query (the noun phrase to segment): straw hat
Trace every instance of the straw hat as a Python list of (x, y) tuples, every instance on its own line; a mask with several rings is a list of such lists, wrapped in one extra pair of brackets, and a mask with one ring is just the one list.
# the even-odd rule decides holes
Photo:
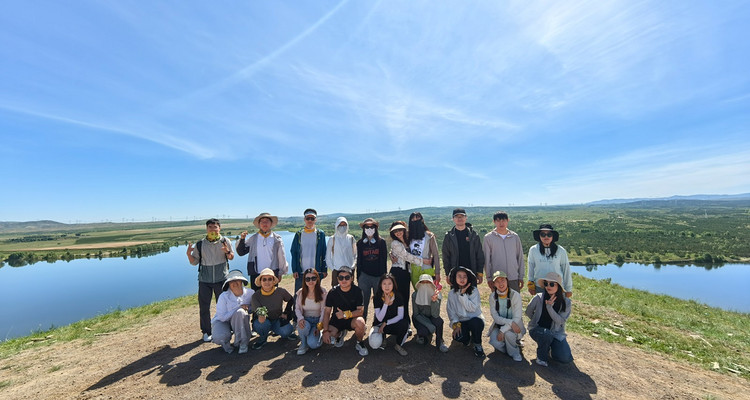
[(366, 218), (363, 222), (359, 224), (360, 228), (362, 228), (366, 225), (373, 225), (377, 228), (379, 228), (379, 222), (372, 218)]
[(275, 275), (274, 271), (269, 268), (264, 268), (260, 273), (255, 279), (255, 285), (257, 286), (261, 286), (261, 278), (264, 276), (270, 276), (274, 278), (274, 282), (273, 284), (275, 285), (279, 283), (279, 279)]
[(228, 274), (227, 278), (222, 288), (223, 292), (224, 291), (228, 290), (229, 284), (232, 281), (238, 280), (242, 281), (244, 286), (247, 286), (249, 281), (247, 279), (241, 271), (234, 269), (236, 270), (231, 270)]
[(259, 215), (254, 219), (253, 224), (256, 228), (260, 228), (259, 223), (262, 218), (269, 218), (271, 221), (271, 228), (275, 227), (278, 223), (278, 217), (274, 216), (269, 213), (262, 213)]

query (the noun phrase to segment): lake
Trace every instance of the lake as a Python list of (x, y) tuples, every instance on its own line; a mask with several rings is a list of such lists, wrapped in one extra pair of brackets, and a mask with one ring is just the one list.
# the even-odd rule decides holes
[(674, 265), (664, 264), (659, 265), (647, 264), (626, 263), (621, 266), (614, 264), (595, 266), (571, 266), (572, 271), (586, 277), (600, 280), (610, 278), (612, 283), (616, 283), (625, 287), (639, 289), (653, 293), (664, 294), (683, 299), (692, 299), (705, 304), (723, 309), (750, 313), (750, 300), (746, 294), (744, 285), (750, 282), (750, 264), (725, 264), (718, 266)]
[[(53, 326), (61, 326), (116, 310), (125, 309), (158, 301), (197, 293), (197, 267), (189, 264), (186, 254), (187, 246), (172, 247), (169, 252), (141, 258), (129, 258), (77, 259), (69, 262), (57, 261), (53, 263), (41, 262), (21, 267), (12, 267), (5, 265), (0, 271), (0, 341), (26, 335), (35, 330), (46, 330)], [(246, 273), (247, 256), (241, 257), (236, 256), (230, 263), (230, 269), (238, 269)], [(288, 261), (291, 257), (289, 252), (294, 233), (289, 232), (277, 232), (283, 237)], [(197, 314), (195, 332), (199, 332)]]

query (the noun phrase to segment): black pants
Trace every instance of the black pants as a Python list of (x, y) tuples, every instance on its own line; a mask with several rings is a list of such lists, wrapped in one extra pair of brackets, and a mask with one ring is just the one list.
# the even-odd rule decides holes
[(397, 344), (402, 345), (405, 340), (409, 326), (408, 320), (405, 318), (392, 325), (390, 324), (386, 325), (383, 331), (384, 335), (389, 334), (397, 336)]
[(481, 344), (482, 336), (482, 332), (484, 328), (484, 321), (478, 317), (475, 317), (465, 321), (460, 321), (461, 323), (460, 335), (457, 340), (465, 344), (469, 344), (470, 341), (476, 344)]
[(222, 292), (222, 288), (224, 284), (224, 281), (212, 283), (199, 282), (198, 300), (199, 306), (200, 328), (203, 333), (211, 335), (211, 323), (210, 308), (212, 293), (215, 297), (216, 301), (218, 301), (219, 296)]
[[(429, 317), (430, 320), (435, 327), (436, 343), (435, 341), (436, 346), (440, 346), (443, 341), (443, 328), (444, 322), (441, 317)], [(417, 331), (417, 335), (427, 338), (432, 334), (426, 326), (419, 322), (416, 318), (412, 318), (413, 324)]]
[(407, 322), (407, 326), (410, 325), (408, 321), (410, 317), (409, 310), (409, 305), (411, 302), (410, 292), (411, 286), (411, 277), (408, 271), (397, 267), (395, 268), (391, 268), (390, 273), (395, 277), (398, 292), (401, 296), (404, 302), (404, 318)]

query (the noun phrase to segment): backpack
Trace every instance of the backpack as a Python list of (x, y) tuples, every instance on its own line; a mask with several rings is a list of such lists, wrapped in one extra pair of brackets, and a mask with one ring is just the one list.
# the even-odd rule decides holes
[[(202, 260), (201, 255), (202, 239), (196, 242), (196, 250), (197, 248), (199, 262), (199, 266), (202, 265), (201, 260)], [(221, 242), (222, 244), (226, 244), (226, 238), (224, 237), (222, 237)], [(228, 257), (225, 253), (225, 258), (228, 263)]]

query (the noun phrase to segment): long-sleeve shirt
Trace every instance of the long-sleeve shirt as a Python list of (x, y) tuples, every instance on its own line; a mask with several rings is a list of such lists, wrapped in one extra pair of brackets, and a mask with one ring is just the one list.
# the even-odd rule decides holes
[(509, 230), (504, 239), (496, 230), (492, 230), (484, 236), (484, 240), (482, 246), (485, 259), (485, 273), (488, 280), (492, 278), (494, 272), (499, 271), (506, 272), (508, 280), (524, 280), (525, 270), (523, 250), (520, 238), (515, 232)]
[(255, 291), (249, 288), (243, 287), (243, 292), (241, 296), (237, 296), (230, 290), (223, 291), (219, 297), (216, 304), (216, 313), (211, 322), (220, 321), (225, 322), (229, 321), (234, 313), (243, 305), (249, 305), (251, 302), (251, 298)]
[[(293, 297), (286, 289), (277, 287), (271, 295), (264, 295), (261, 289), (254, 293), (251, 299), (251, 305), (253, 312), (259, 307), (263, 306), (267, 308), (267, 318), (271, 320), (279, 319), (282, 313), (287, 315), (287, 319), (291, 319), (291, 310)], [(287, 303), (283, 311), (282, 310), (283, 301)]]
[[(295, 307), (295, 312), (298, 321), (304, 319), (304, 317), (319, 316), (319, 322), (322, 322), (325, 314), (325, 306), (327, 291), (325, 288), (321, 288), (323, 292), (321, 301), (317, 303), (313, 299), (307, 298), (303, 307), (302, 302), (302, 289), (299, 289), (296, 294)], [(316, 308), (311, 306), (313, 303), (317, 308), (316, 310), (310, 311), (310, 315), (306, 315), (311, 308)]]
[(374, 243), (370, 243), (367, 237), (356, 242), (356, 260), (357, 266), (356, 270), (357, 278), (363, 273), (370, 276), (379, 277), (387, 273), (387, 262), (388, 258), (386, 241), (380, 238)]
[(567, 292), (572, 292), (572, 278), (570, 266), (566, 250), (559, 245), (554, 257), (547, 257), (541, 254), (538, 247), (538, 243), (529, 249), (527, 260), (528, 260), (528, 268), (529, 280), (534, 282), (545, 277), (548, 272), (557, 272), (562, 278), (562, 283), (563, 289)]
[(395, 324), (404, 318), (404, 301), (398, 294), (394, 294), (394, 298), (393, 302), (390, 306), (386, 305), (382, 298), (373, 297), (374, 316), (373, 325), (378, 325), (385, 321), (387, 325)]
[(523, 312), (521, 296), (519, 293), (514, 290), (508, 289), (508, 294), (510, 297), (510, 308), (508, 308), (507, 298), (500, 298), (494, 292), (490, 296), (490, 312), (494, 322), (494, 324), (499, 325), (500, 331), (504, 333), (512, 329), (511, 325), (514, 321), (523, 331), (523, 325), (522, 318)]
[(544, 292), (540, 293), (537, 293), (530, 301), (525, 313), (530, 319), (528, 325), (529, 331), (537, 326), (541, 317), (543, 308), (545, 307), (552, 321), (550, 330), (555, 338), (562, 340), (566, 337), (565, 328), (565, 324), (571, 312), (572, 304), (570, 298), (564, 298), (565, 302), (565, 310), (559, 313), (554, 310), (553, 305), (546, 304), (543, 299)]
[(406, 262), (422, 265), (422, 258), (414, 255), (407, 251), (403, 243), (399, 241), (395, 240), (391, 244), (391, 254), (396, 257), (397, 257), (397, 261), (392, 264), (391, 268), (399, 268), (409, 271), (405, 263)]
[(479, 292), (478, 288), (475, 286), (471, 294), (461, 294), (453, 289), (449, 292), (447, 304), (447, 311), (450, 322), (451, 325), (457, 322), (465, 321), (475, 317), (478, 317), (484, 321), (484, 317), (482, 313)]

